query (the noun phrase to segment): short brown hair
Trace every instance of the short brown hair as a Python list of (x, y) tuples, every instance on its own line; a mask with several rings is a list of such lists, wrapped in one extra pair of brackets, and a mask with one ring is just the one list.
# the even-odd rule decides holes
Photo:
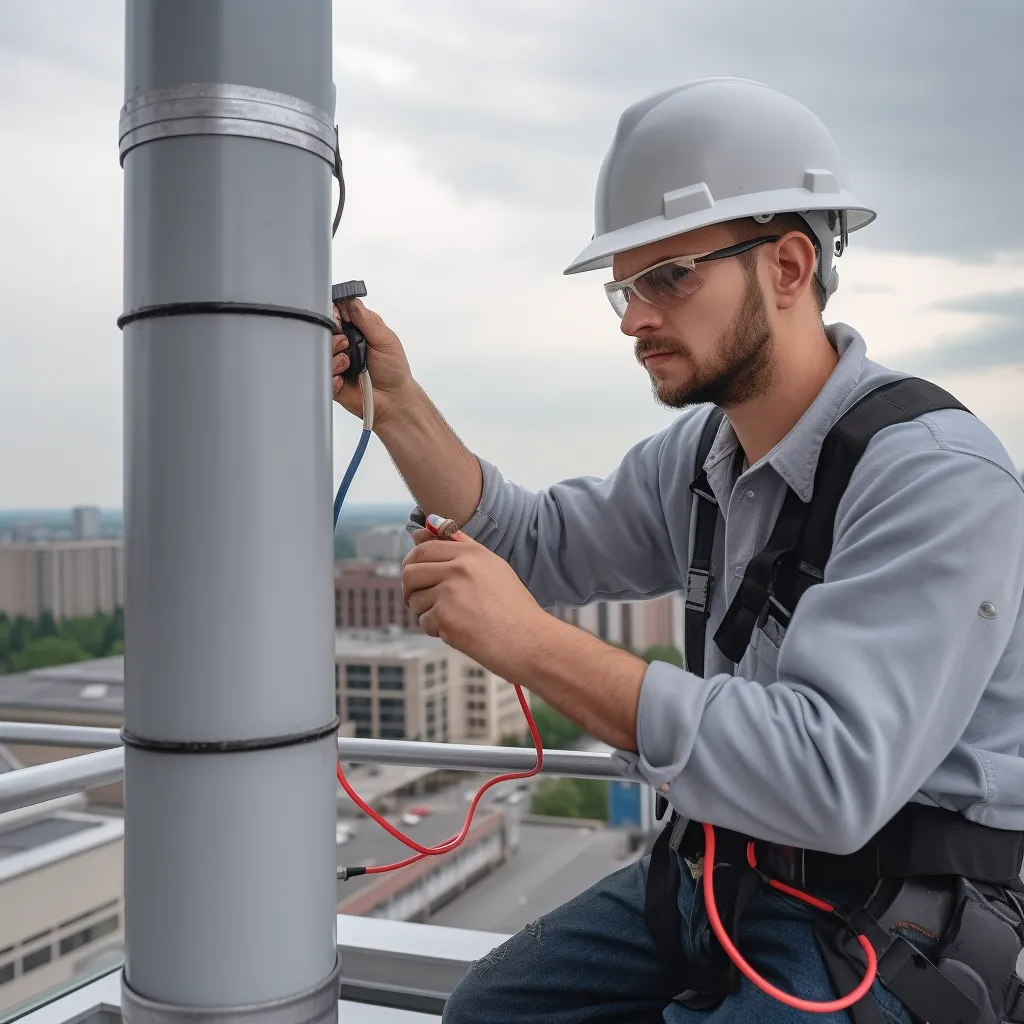
[[(781, 236), (792, 231), (798, 231), (807, 236), (814, 246), (818, 265), (821, 261), (820, 243), (806, 221), (798, 213), (788, 213), (775, 214), (769, 222), (761, 223), (753, 218), (746, 218), (729, 222), (737, 242), (745, 241), (768, 234)], [(823, 313), (826, 302), (826, 294), (816, 274), (812, 279), (813, 292), (819, 314)], [(748, 272), (752, 274), (756, 265), (756, 250), (751, 250), (737, 257)]]

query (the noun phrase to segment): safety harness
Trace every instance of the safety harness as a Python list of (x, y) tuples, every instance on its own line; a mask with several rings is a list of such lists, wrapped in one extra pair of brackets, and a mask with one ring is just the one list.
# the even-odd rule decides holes
[[(694, 1008), (711, 1008), (739, 990), (740, 973), (714, 938), (707, 958), (689, 960), (682, 947), (682, 922), (677, 899), (681, 858), (693, 874), (712, 869), (719, 914), (734, 944), (742, 916), (761, 885), (771, 878), (801, 889), (842, 885), (864, 894), (865, 902), (848, 915), (823, 917), (814, 930), (830, 976), (839, 993), (850, 992), (864, 974), (865, 956), (853, 937), (858, 933), (868, 937), (878, 958), (878, 979), (900, 999), (914, 1017), (930, 1024), (995, 1024), (1000, 1021), (1024, 1021), (1024, 984), (1014, 971), (1024, 940), (1024, 913), (1018, 894), (1024, 893), (1019, 877), (1024, 856), (1024, 834), (978, 825), (957, 813), (914, 803), (906, 806), (859, 851), (843, 856), (768, 843), (718, 828), (714, 866), (703, 864), (704, 836), (701, 824), (673, 814), (652, 848), (645, 899), (644, 918), (661, 956), (674, 967), (682, 988), (674, 1000)], [(829, 431), (820, 450), (811, 501), (806, 503), (790, 488), (767, 544), (748, 564), (741, 585), (713, 639), (734, 664), (741, 661), (755, 631), (771, 618), (786, 629), (803, 593), (824, 579), (838, 506), (860, 457), (878, 431), (940, 409), (966, 409), (948, 393), (924, 380), (905, 378), (877, 387), (854, 404)], [(696, 502), (694, 542), (685, 595), (685, 659), (688, 670), (703, 677), (712, 575), (710, 566), (720, 512), (703, 467), (724, 415), (715, 407), (704, 424), (697, 451), (696, 476), (690, 487)], [(849, 1010), (855, 1024), (885, 1024), (883, 1014), (874, 999), (862, 999)], [(897, 931), (908, 922), (935, 937), (927, 957)], [(657, 816), (662, 818), (668, 803), (659, 794)]]

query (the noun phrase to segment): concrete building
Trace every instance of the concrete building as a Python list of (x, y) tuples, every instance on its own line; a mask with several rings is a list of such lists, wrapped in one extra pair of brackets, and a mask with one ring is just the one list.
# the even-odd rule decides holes
[(123, 543), (120, 538), (93, 540), (0, 544), (0, 610), (13, 617), (19, 615), (35, 619), (45, 610), (51, 611), (55, 619), (110, 613), (124, 604)]
[(344, 722), (352, 722), (355, 736), (496, 744), (505, 733), (523, 733), (522, 713), (512, 687), (436, 638), (392, 628), (378, 631), (338, 630), (336, 644), (336, 696), (338, 713)]
[(648, 647), (656, 645), (671, 645), (682, 650), (684, 601), (681, 593), (673, 593), (646, 601), (598, 601), (582, 607), (557, 605), (551, 610), (557, 617), (574, 624), (609, 642), (621, 644), (639, 654)]
[(419, 631), (416, 617), (404, 604), (399, 562), (360, 563), (343, 561), (335, 564), (335, 616), (337, 629), (378, 629), (397, 626), (405, 630)]
[[(84, 813), (85, 798), (75, 795), (0, 815), (0, 1010), (9, 1008), (106, 965), (115, 966), (123, 955), (123, 819)], [(8, 749), (0, 746), (0, 772), (20, 766)]]
[(95, 506), (80, 506), (72, 509), (72, 539), (77, 540), (92, 540), (99, 539), (102, 535), (102, 514), (100, 508)]
[(356, 558), (360, 561), (376, 561), (399, 562), (413, 546), (412, 538), (404, 526), (379, 525), (359, 532), (355, 535)]

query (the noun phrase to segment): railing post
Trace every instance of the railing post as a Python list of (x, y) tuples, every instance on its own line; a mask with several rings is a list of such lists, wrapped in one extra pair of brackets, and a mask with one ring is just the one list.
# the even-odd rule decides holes
[(325, 0), (127, 0), (125, 102), (119, 131), (124, 178), (124, 316), (126, 613), (126, 950), (122, 1010), (133, 1024), (235, 1020), (296, 1024), (337, 1020), (332, 544), (330, 314), (331, 180), (334, 157), (331, 2)]

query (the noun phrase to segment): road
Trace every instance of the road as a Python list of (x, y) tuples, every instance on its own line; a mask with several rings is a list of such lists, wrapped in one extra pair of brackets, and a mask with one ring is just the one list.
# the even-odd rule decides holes
[(511, 933), (577, 895), (606, 875), (632, 861), (637, 855), (625, 856), (625, 835), (616, 831), (569, 826), (522, 823), (519, 851), (505, 863), (433, 915), (428, 922), (433, 924)]

